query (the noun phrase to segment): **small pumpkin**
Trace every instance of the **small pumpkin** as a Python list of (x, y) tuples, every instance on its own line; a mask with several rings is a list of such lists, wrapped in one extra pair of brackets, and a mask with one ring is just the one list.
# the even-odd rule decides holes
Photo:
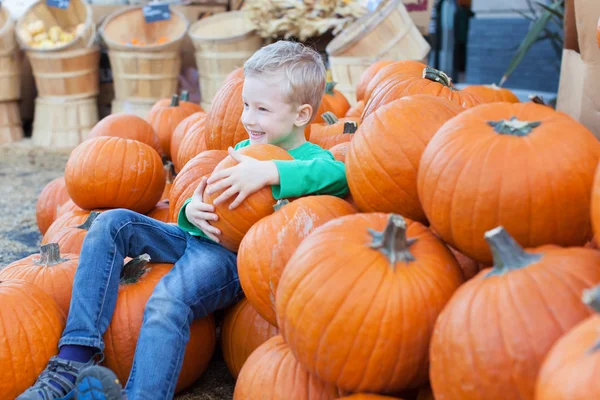
[(47, 184), (43, 189), (38, 197), (36, 205), (36, 220), (39, 231), (43, 235), (56, 218), (61, 206), (70, 199), (65, 183), (64, 177), (58, 177)]
[(344, 95), (339, 91), (335, 89), (336, 82), (330, 81), (326, 83), (325, 91), (315, 117), (312, 122), (313, 124), (326, 122), (321, 116), (327, 112), (331, 112), (337, 117), (343, 117), (350, 108), (350, 104)]
[(278, 334), (278, 329), (264, 320), (245, 298), (227, 310), (222, 324), (221, 335), (221, 340), (223, 356), (228, 369), (235, 379), (237, 378), (242, 367), (252, 352), (269, 339)]
[(263, 218), (252, 226), (244, 237), (240, 245), (237, 258), (240, 283), (247, 298), (260, 315), (273, 325), (277, 327), (277, 319), (275, 311), (275, 297), (280, 278), (288, 261), (298, 246), (309, 234), (322, 225), (339, 217), (355, 213), (356, 209), (347, 202), (337, 197), (325, 195), (302, 197), (291, 202), (284, 200), (278, 201), (275, 207), (276, 212)]
[[(205, 112), (201, 106), (195, 103), (189, 101), (189, 91), (185, 90), (180, 93), (179, 99), (179, 106), (186, 109), (190, 111), (190, 113)], [(154, 112), (158, 109), (164, 107), (169, 107), (173, 100), (173, 96), (168, 98), (165, 98), (157, 101), (151, 108), (150, 112)]]
[(79, 261), (79, 255), (61, 252), (58, 243), (49, 243), (40, 246), (40, 253), (31, 255), (10, 264), (0, 271), (0, 281), (4, 281), (14, 279), (20, 279), (32, 284), (41, 289), (51, 297), (61, 309), (65, 316), (68, 316), (74, 277)]
[(207, 149), (212, 150), (226, 150), (230, 147), (235, 147), (236, 144), (243, 140), (248, 139), (249, 136), (241, 120), (243, 109), (242, 91), (244, 82), (244, 78), (233, 77), (227, 80), (214, 96), (211, 107), (206, 123), (206, 141)]
[(100, 215), (101, 212), (93, 211), (87, 216), (86, 220), (81, 225), (72, 226), (74, 225), (62, 227), (60, 230), (52, 231), (51, 234), (44, 235), (41, 244), (53, 243), (58, 243), (64, 252), (76, 254), (80, 254), (84, 240), (95, 219)]
[(102, 136), (110, 136), (139, 141), (148, 145), (154, 149), (162, 156), (164, 153), (160, 143), (159, 138), (151, 125), (145, 120), (137, 115), (124, 113), (116, 113), (102, 118), (90, 131), (87, 138), (90, 139)]
[(373, 77), (369, 82), (365, 91), (363, 100), (367, 103), (374, 91), (378, 88), (381, 83), (391, 76), (398, 74), (409, 75), (415, 77), (423, 77), (423, 72), (427, 65), (421, 62), (414, 60), (400, 60), (392, 63), (381, 68)]
[(173, 160), (175, 173), (179, 173), (186, 164), (186, 163), (199, 154), (208, 150), (206, 143), (206, 134), (207, 114), (200, 117), (196, 124), (190, 127), (187, 133), (182, 140), (178, 150), (176, 158)]
[(321, 116), (326, 122), (319, 124), (311, 124), (309, 133), (310, 141), (313, 143), (318, 145), (324, 149), (329, 149), (337, 144), (351, 141), (358, 128), (358, 119), (354, 118), (346, 118), (338, 119), (332, 112), (327, 112)]
[(472, 93), (478, 96), (486, 103), (501, 102), (505, 102), (516, 103), (520, 102), (519, 98), (511, 91), (508, 89), (500, 87), (494, 84), (489, 85), (472, 85), (467, 87), (463, 89), (463, 92)]
[(162, 200), (146, 215), (159, 221), (166, 222), (166, 223), (171, 222), (170, 219), (169, 212), (170, 204), (168, 199)]
[(345, 116), (347, 118), (357, 118), (359, 121), (361, 117), (363, 112), (364, 112), (365, 102), (364, 100), (360, 100), (353, 106), (348, 110)]
[[(139, 335), (141, 329), (145, 307), (159, 280), (172, 270), (173, 264), (153, 263), (148, 265), (150, 258), (146, 253), (129, 261), (123, 266), (120, 277), (119, 292), (112, 319), (108, 328), (103, 337), (105, 343), (104, 364), (113, 371), (122, 382), (126, 382), (129, 376)], [(216, 329), (213, 316), (210, 314), (203, 318), (193, 321), (190, 327), (190, 338), (186, 346), (183, 363), (175, 389), (176, 394), (192, 385), (202, 374), (206, 369), (213, 354), (216, 344)]]
[[(254, 223), (274, 212), (273, 206), (277, 203), (272, 194), (272, 188), (268, 186), (263, 188), (249, 196), (235, 209), (231, 210), (228, 208), (235, 198), (234, 196), (215, 206), (215, 212), (218, 217), (218, 221), (211, 221), (211, 225), (216, 227), (221, 231), (220, 244), (231, 251), (237, 252), (240, 243), (246, 233)], [(290, 154), (282, 148), (269, 144), (255, 144), (239, 149), (238, 153), (263, 161), (270, 160), (293, 160)], [(228, 156), (216, 166), (213, 173), (237, 165), (237, 161)], [(222, 190), (209, 195), (205, 190), (203, 198), (205, 203), (210, 204), (224, 191)]]
[(202, 112), (196, 112), (183, 119), (175, 128), (172, 135), (171, 142), (170, 152), (172, 160), (176, 160), (180, 146), (186, 135), (194, 132), (194, 125), (200, 123), (204, 121), (206, 117), (206, 113)]
[(65, 180), (67, 189), (72, 200), (80, 207), (85, 209), (106, 208), (126, 208), (144, 214), (151, 210), (161, 198), (165, 185), (165, 178), (162, 160), (158, 153), (151, 147), (138, 141), (114, 137), (98, 137), (82, 142), (72, 151), (66, 165), (65, 172)]
[(429, 344), (435, 320), (458, 287), (463, 283), (462, 272), (451, 252), (430, 230), (418, 223), (393, 214), (372, 213), (343, 216), (320, 227), (302, 241), (288, 262), (283, 272), (276, 295), (276, 307), (278, 324), (281, 333), (302, 365), (321, 379), (349, 392), (395, 393), (425, 383), (428, 379)]
[[(579, 300), (582, 290), (600, 282), (600, 253), (594, 250), (581, 248), (563, 248), (551, 245), (525, 250), (501, 226), (484, 233), (494, 255), (493, 268), (484, 270), (459, 288), (437, 319), (430, 347), (430, 378), (434, 396), (441, 399), (501, 400), (518, 398), (533, 399), (536, 379), (540, 367), (549, 350), (557, 340), (591, 313)], [(477, 364), (477, 374), (472, 372)]]
[(363, 101), (364, 105), (364, 99), (368, 84), (372, 81), (376, 74), (383, 68), (393, 63), (393, 60), (380, 60), (370, 65), (360, 76), (356, 86), (356, 98), (357, 102)]

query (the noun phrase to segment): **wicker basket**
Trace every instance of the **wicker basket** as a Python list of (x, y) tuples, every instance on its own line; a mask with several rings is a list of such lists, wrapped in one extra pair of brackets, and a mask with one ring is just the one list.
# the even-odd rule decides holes
[(197, 21), (190, 27), (189, 35), (194, 45), (196, 63), (198, 70), (203, 109), (208, 110), (214, 96), (223, 83), (227, 75), (235, 69), (243, 66), (244, 62), (254, 54), (263, 44), (263, 39), (256, 33), (256, 28), (244, 11), (230, 11), (232, 12), (219, 13)]
[(20, 99), (21, 95), (21, 61), (14, 33), (15, 27), (14, 21), (5, 8), (0, 8), (0, 97), (0, 101), (11, 101)]
[[(182, 42), (189, 27), (189, 22), (181, 12), (171, 7), (171, 16), (170, 20), (146, 23), (143, 15), (142, 6), (134, 6), (121, 9), (106, 17), (99, 30), (102, 39), (108, 48), (108, 54), (110, 61), (114, 85), (115, 99), (119, 101), (135, 101), (156, 100), (168, 97), (177, 92), (178, 82), (181, 66), (181, 55), (180, 50)], [(127, 44), (130, 40), (135, 39), (149, 43), (153, 43), (162, 37), (167, 37), (168, 41), (160, 44), (151, 44), (143, 46), (132, 46)]]
[(22, 124), (19, 107), (19, 103), (15, 101), (0, 102), (0, 144), (8, 143), (18, 141), (23, 138), (23, 133)]
[(353, 105), (356, 103), (356, 96), (355, 89), (361, 74), (373, 63), (379, 60), (425, 60), (431, 48), (414, 23), (401, 0), (384, 0), (376, 11), (357, 20), (337, 35), (326, 47), (333, 78), (339, 84), (335, 87), (344, 94)]

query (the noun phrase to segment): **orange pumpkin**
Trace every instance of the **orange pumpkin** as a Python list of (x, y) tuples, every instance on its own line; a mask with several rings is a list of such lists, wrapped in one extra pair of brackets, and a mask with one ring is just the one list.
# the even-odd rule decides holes
[(72, 151), (66, 165), (65, 172), (65, 180), (67, 189), (72, 200), (80, 207), (85, 209), (104, 208), (125, 208), (144, 214), (151, 210), (161, 198), (165, 184), (165, 176), (161, 158), (153, 148), (141, 142), (114, 137), (99, 137), (82, 142)]
[(147, 121), (151, 124), (159, 139), (161, 147), (163, 150), (165, 155), (168, 159), (172, 159), (171, 150), (171, 141), (173, 133), (178, 124), (186, 118), (194, 113), (198, 112), (198, 110), (193, 110), (187, 107), (181, 106), (179, 98), (177, 95), (173, 95), (171, 102), (168, 106), (163, 106), (157, 107), (150, 111), (147, 117)]
[[(203, 108), (199, 105), (195, 103), (189, 101), (189, 92), (185, 90), (181, 92), (181, 95), (177, 97), (179, 97), (179, 106), (188, 110), (189, 110), (190, 114), (200, 112), (204, 112)], [(150, 112), (154, 112), (158, 109), (164, 107), (169, 107), (173, 101), (173, 97), (165, 98), (157, 101), (151, 108)]]
[(286, 265), (277, 289), (276, 307), (279, 330), (302, 365), (321, 379), (349, 392), (393, 393), (425, 383), (428, 378), (429, 344), (435, 320), (455, 291), (463, 282), (462, 272), (451, 252), (431, 231), (420, 224), (394, 214), (372, 213), (343, 216), (320, 227), (302, 241)]
[(75, 204), (72, 199), (70, 199), (60, 206), (57, 207), (57, 212), (55, 220), (67, 213), (74, 211), (85, 211), (85, 210)]
[(258, 399), (281, 400), (333, 400), (337, 398), (339, 391), (333, 386), (322, 382), (318, 378), (304, 370), (298, 362), (281, 336), (277, 335), (268, 340), (260, 346), (251, 354), (242, 368), (236, 383), (233, 400), (254, 400)]
[(345, 143), (340, 143), (330, 148), (329, 150), (337, 161), (345, 162), (347, 154), (350, 144), (349, 142), (343, 142)]
[(240, 283), (247, 298), (260, 315), (273, 325), (277, 327), (277, 319), (275, 311), (275, 297), (280, 278), (288, 261), (300, 243), (312, 232), (320, 226), (339, 217), (357, 212), (349, 203), (337, 197), (324, 195), (303, 197), (289, 203), (287, 200), (279, 201), (276, 206), (276, 212), (260, 220), (250, 228), (240, 245), (237, 258)]
[(395, 100), (412, 95), (421, 94), (428, 94), (447, 99), (466, 109), (484, 103), (483, 99), (474, 94), (455, 89), (449, 77), (441, 71), (426, 66), (423, 77), (415, 77), (409, 74), (397, 74), (391, 76), (381, 83), (373, 93), (366, 104), (362, 117), (363, 122), (369, 115), (385, 105), (390, 103)]
[(246, 299), (243, 299), (231, 308), (227, 310), (223, 321), (221, 338), (223, 357), (228, 368), (234, 378), (237, 378), (242, 367), (252, 352), (269, 339), (278, 334), (278, 329), (270, 324), (259, 315)]
[(32, 284), (22, 280), (0, 281), (0, 330), (2, 334), (2, 345), (0, 353), (0, 369), (4, 378), (0, 380), (0, 391), (4, 399), (14, 399), (35, 383), (36, 379), (46, 366), (49, 359), (57, 353), (58, 343), (65, 326), (65, 317), (60, 308), (52, 298), (41, 289)]
[(61, 309), (66, 317), (69, 312), (74, 275), (78, 265), (79, 257), (77, 254), (61, 253), (58, 243), (50, 243), (40, 246), (40, 253), (31, 255), (10, 264), (0, 271), (0, 281), (15, 279), (20, 279), (32, 284), (41, 289), (51, 297)]
[(367, 88), (368, 84), (372, 81), (376, 74), (383, 68), (395, 62), (391, 60), (381, 60), (372, 64), (360, 75), (359, 80), (356, 86), (356, 98), (357, 102), (364, 101), (365, 95)]
[(338, 144), (348, 142), (352, 140), (356, 131), (358, 128), (358, 119), (354, 118), (346, 118), (338, 119), (332, 112), (327, 112), (321, 117), (327, 122), (309, 125), (310, 129), (309, 133), (311, 142), (318, 145), (324, 149), (329, 149)]
[(428, 221), (421, 206), (417, 190), (417, 181), (418, 167), (421, 156), (428, 143), (442, 125), (462, 111), (461, 107), (448, 100), (428, 95), (417, 95), (396, 100), (380, 108), (376, 112), (365, 119), (350, 143), (346, 160), (346, 170), (349, 188), (353, 198), (359, 209), (364, 212), (393, 212), (424, 223)]
[[(49, 237), (54, 236), (60, 231), (66, 228), (73, 228), (81, 225), (85, 223), (88, 219), (92, 211), (82, 210), (75, 210), (73, 211), (65, 212), (56, 219), (51, 225), (46, 232), (42, 238), (42, 244), (51, 243), (48, 239)], [(93, 218), (97, 218), (96, 214)]]
[(243, 79), (245, 78), (244, 69), (243, 67), (238, 67), (232, 71), (226, 76), (225, 81), (227, 81), (231, 79), (239, 78)]
[(541, 367), (536, 383), (535, 400), (586, 400), (600, 398), (600, 386), (597, 379), (600, 369), (600, 285), (583, 291), (583, 302), (594, 310), (596, 314), (584, 320), (568, 332), (555, 343), (547, 355)]
[(338, 400), (402, 400), (402, 399), (395, 397), (390, 397), (381, 395), (365, 393), (358, 393), (352, 395), (338, 398)]
[(206, 127), (208, 115), (207, 114), (199, 119), (196, 124), (190, 127), (187, 134), (183, 138), (178, 150), (176, 158), (173, 160), (175, 172), (178, 173), (182, 170), (186, 163), (199, 154), (208, 150), (206, 143)]
[(173, 182), (175, 173), (174, 175), (173, 168), (174, 170), (173, 164), (171, 161), (167, 161), (163, 166), (164, 167), (165, 177), (165, 186), (160, 201), (168, 200), (170, 192)]
[(195, 125), (204, 121), (206, 117), (206, 113), (202, 112), (196, 112), (183, 119), (175, 128), (172, 135), (170, 153), (172, 157), (172, 160), (176, 160), (180, 146), (186, 135), (194, 132), (194, 127)]
[(248, 134), (241, 121), (243, 109), (242, 92), (244, 80), (243, 78), (232, 77), (218, 90), (213, 99), (211, 107), (206, 123), (206, 141), (207, 149), (212, 150), (226, 150), (230, 147), (235, 147), (236, 144), (243, 140), (248, 139)]
[(334, 89), (336, 82), (326, 82), (325, 91), (315, 117), (312, 122), (313, 124), (326, 122), (321, 116), (327, 112), (332, 112), (335, 116), (340, 118), (344, 116), (350, 108), (350, 104), (344, 95), (338, 90)]
[(597, 40), (598, 46), (600, 49), (600, 19), (598, 20), (597, 29)]
[(359, 121), (361, 117), (363, 112), (364, 112), (365, 102), (364, 100), (360, 100), (353, 106), (348, 110), (345, 116), (347, 118), (357, 118)]
[(145, 120), (137, 115), (124, 113), (118, 113), (104, 117), (92, 128), (87, 137), (89, 139), (104, 136), (120, 137), (126, 139), (137, 140), (150, 146), (156, 150), (160, 155), (164, 154), (158, 137), (152, 126)]
[(80, 254), (84, 239), (94, 220), (99, 216), (100, 212), (93, 211), (89, 214), (84, 222), (79, 225), (75, 225), (65, 226), (58, 230), (54, 231), (54, 230), (49, 234), (44, 235), (41, 243), (44, 244), (51, 243), (55, 243), (59, 244), (62, 250), (67, 253)]
[(36, 205), (36, 220), (39, 231), (43, 235), (56, 218), (59, 211), (60, 207), (70, 199), (65, 183), (64, 177), (60, 177), (53, 180), (46, 185), (38, 197)]
[[(224, 202), (214, 206), (218, 221), (211, 221), (211, 225), (217, 227), (220, 231), (220, 244), (231, 251), (237, 252), (239, 245), (246, 233), (254, 223), (274, 212), (273, 206), (277, 203), (273, 196), (271, 187), (267, 186), (247, 197), (239, 206), (232, 210), (228, 209), (236, 196), (231, 197)], [(238, 153), (263, 161), (270, 160), (293, 160), (290, 154), (282, 148), (268, 144), (256, 144), (239, 149)], [(215, 167), (214, 172), (235, 166), (237, 162), (230, 156), (228, 156)], [(210, 195), (204, 192), (203, 201), (210, 204), (225, 191), (221, 190)]]
[[(582, 290), (600, 281), (600, 253), (591, 249), (577, 248), (563, 248), (551, 245), (524, 251), (501, 226), (484, 233), (494, 255), (494, 267), (483, 271), (460, 287), (437, 319), (430, 347), (430, 372), (431, 384), (435, 398), (480, 400), (533, 399), (536, 379), (540, 367), (549, 350), (558, 339), (591, 313), (579, 300)], [(475, 364), (478, 372), (473, 373)]]
[(168, 199), (160, 201), (154, 208), (146, 215), (152, 218), (164, 222), (170, 222), (169, 212), (170, 204)]
[(227, 156), (227, 152), (223, 150), (209, 150), (201, 153), (189, 161), (176, 177), (173, 183), (169, 198), (169, 222), (176, 222), (181, 208), (187, 199), (191, 198), (201, 179), (205, 176), (209, 176), (217, 165), (220, 162)]
[(490, 85), (472, 85), (467, 87), (463, 89), (463, 92), (472, 93), (480, 97), (485, 103), (502, 102), (518, 103), (520, 101), (514, 93), (508, 89), (499, 87), (494, 84)]
[(459, 114), (441, 127), (423, 152), (418, 171), (418, 193), (424, 211), (432, 227), (444, 241), (468, 257), (487, 265), (492, 264), (492, 255), (484, 239), (484, 232), (497, 226), (503, 226), (526, 248), (552, 243), (565, 246), (583, 245), (591, 239), (590, 204), (594, 174), (600, 155), (600, 143), (589, 130), (569, 116), (542, 105), (527, 102), (514, 104), (504, 103), (485, 104)]
[(425, 69), (427, 65), (415, 60), (403, 60), (399, 61), (396, 61), (380, 69), (369, 82), (365, 91), (363, 100), (367, 103), (374, 91), (378, 88), (380, 84), (392, 75), (401, 74), (406, 74), (415, 77), (422, 77)]
[[(105, 343), (104, 364), (113, 371), (122, 382), (126, 382), (129, 376), (140, 331), (142, 325), (145, 307), (159, 280), (167, 274), (172, 268), (173, 264), (152, 263), (148, 268), (150, 256), (144, 254), (129, 261), (122, 269), (118, 296), (112, 319), (108, 328), (103, 337)], [(186, 347), (181, 370), (175, 389), (176, 393), (181, 391), (192, 385), (202, 374), (206, 369), (215, 349), (216, 341), (216, 329), (213, 315), (193, 321), (190, 327), (190, 339)]]

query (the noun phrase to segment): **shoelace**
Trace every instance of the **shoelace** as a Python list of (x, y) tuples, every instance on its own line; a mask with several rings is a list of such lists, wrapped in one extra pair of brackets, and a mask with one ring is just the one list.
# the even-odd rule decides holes
[[(55, 398), (59, 398), (64, 396), (71, 391), (74, 386), (73, 382), (63, 376), (60, 372), (64, 372), (77, 371), (69, 362), (63, 362), (59, 360), (53, 359), (49, 363), (46, 369), (39, 377), (33, 389), (40, 395), (42, 400), (51, 400)], [(55, 382), (61, 388), (59, 388), (49, 382)], [(47, 396), (48, 391), (52, 394), (51, 398)]]

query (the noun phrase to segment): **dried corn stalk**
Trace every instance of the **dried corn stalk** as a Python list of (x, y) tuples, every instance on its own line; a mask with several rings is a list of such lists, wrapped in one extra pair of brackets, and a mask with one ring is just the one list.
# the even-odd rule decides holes
[(319, 36), (330, 30), (334, 36), (352, 22), (366, 14), (369, 11), (356, 0), (246, 0), (243, 10), (248, 12), (249, 17), (257, 27), (257, 31), (261, 37), (275, 39), (279, 37), (289, 38), (293, 37), (305, 42), (308, 38)]

